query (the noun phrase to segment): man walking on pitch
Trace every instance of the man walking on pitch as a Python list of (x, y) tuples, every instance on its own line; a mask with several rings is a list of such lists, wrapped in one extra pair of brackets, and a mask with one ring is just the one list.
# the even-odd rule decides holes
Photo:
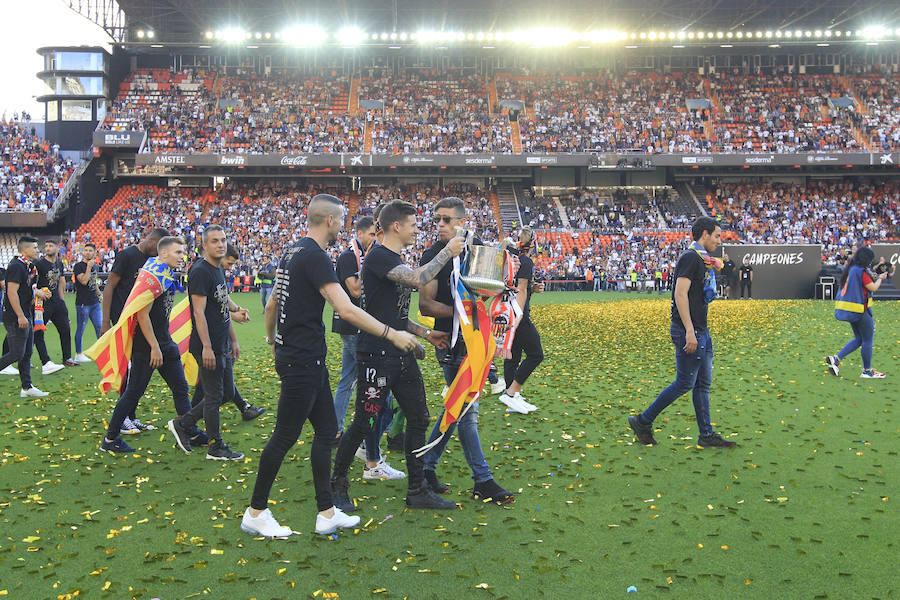
[(185, 414), (168, 422), (168, 428), (175, 437), (177, 445), (186, 453), (191, 453), (190, 437), (198, 420), (204, 419), (209, 443), (206, 458), (214, 460), (241, 460), (244, 455), (229, 448), (221, 438), (220, 430), (219, 409), (222, 404), (231, 402), (234, 394), (233, 361), (239, 359), (240, 349), (231, 320), (224, 272), (220, 267), (226, 253), (227, 243), (225, 230), (220, 225), (211, 225), (205, 229), (202, 235), (204, 258), (193, 265), (188, 274), (188, 294), (190, 299), (192, 327), (189, 344), (190, 351), (199, 366), (198, 382), (203, 386), (204, 399)]
[(102, 312), (97, 277), (100, 267), (95, 263), (96, 253), (96, 245), (87, 242), (84, 247), (81, 261), (74, 265), (73, 272), (75, 280), (76, 306), (75, 356), (74, 360), (79, 363), (92, 362), (90, 358), (83, 354), (83, 337), (88, 321), (92, 323), (97, 338), (99, 339), (101, 330)]
[[(68, 310), (64, 299), (66, 286), (63, 263), (59, 256), (59, 246), (55, 240), (46, 240), (44, 247), (44, 257), (34, 262), (38, 273), (37, 289), (49, 289), (51, 296), (42, 302), (44, 327), (36, 327), (34, 334), (34, 345), (39, 355), (42, 365), (42, 374), (46, 375), (54, 373), (66, 367), (79, 366), (71, 357), (71, 331)], [(59, 336), (63, 359), (62, 364), (57, 364), (51, 361), (44, 338), (47, 327), (51, 322), (55, 325)]]
[(653, 436), (653, 421), (668, 406), (688, 391), (692, 391), (693, 403), (699, 431), (698, 446), (731, 448), (737, 444), (723, 438), (714, 431), (710, 421), (709, 404), (709, 393), (712, 381), (713, 357), (713, 346), (707, 323), (708, 304), (716, 297), (716, 278), (713, 270), (718, 260), (711, 257), (721, 242), (721, 230), (716, 221), (708, 217), (699, 217), (692, 226), (693, 243), (680, 257), (674, 272), (675, 286), (672, 297), (670, 335), (675, 348), (677, 376), (674, 382), (659, 394), (656, 400), (643, 413), (628, 417), (628, 423), (642, 444), (653, 445), (657, 443)]
[[(347, 473), (359, 445), (372, 429), (384, 407), (390, 390), (407, 417), (407, 432), (404, 440), (408, 475), (408, 491), (405, 504), (411, 508), (450, 509), (457, 505), (437, 496), (424, 480), (423, 459), (412, 452), (423, 446), (429, 418), (422, 376), (413, 352), (398, 350), (384, 339), (391, 328), (416, 334), (439, 347), (446, 347), (447, 335), (429, 330), (407, 319), (412, 289), (419, 289), (436, 277), (440, 270), (463, 249), (463, 238), (454, 238), (426, 265), (414, 270), (405, 265), (400, 254), (403, 248), (416, 242), (416, 207), (403, 201), (396, 200), (383, 207), (378, 219), (384, 232), (383, 243), (372, 248), (363, 262), (361, 307), (378, 320), (387, 323), (381, 336), (363, 330), (358, 339), (358, 377), (356, 407), (352, 423), (341, 438), (335, 462), (332, 484), (336, 506), (347, 512), (355, 509), (349, 497)], [(419, 357), (424, 357), (424, 348), (418, 347)]]
[(282, 382), (275, 428), (261, 455), (250, 506), (244, 512), (241, 527), (245, 532), (266, 537), (286, 537), (292, 533), (291, 528), (280, 525), (267, 507), (270, 491), (286, 453), (295, 445), (305, 422), (309, 420), (315, 431), (310, 456), (318, 512), (315, 528), (316, 533), (325, 534), (357, 525), (360, 520), (358, 516), (348, 516), (334, 504), (329, 478), (332, 446), (337, 426), (325, 360), (326, 354), (325, 331), (322, 316), (325, 299), (349, 323), (371, 334), (385, 337), (401, 351), (408, 352), (418, 345), (411, 334), (391, 328), (378, 321), (353, 304), (339, 284), (330, 259), (324, 249), (336, 240), (344, 219), (343, 206), (337, 197), (322, 194), (313, 198), (308, 209), (309, 233), (285, 253), (277, 272), (275, 288), (266, 308), (267, 341), (273, 345), (276, 369)]

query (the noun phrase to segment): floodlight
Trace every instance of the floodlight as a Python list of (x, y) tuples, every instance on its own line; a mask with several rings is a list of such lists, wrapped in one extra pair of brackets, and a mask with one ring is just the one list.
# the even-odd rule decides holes
[(153, 39), (155, 35), (155, 32), (152, 30), (148, 30), (147, 32), (147, 36), (149, 39)]
[(214, 35), (215, 34), (211, 31), (206, 31), (205, 33), (205, 37), (208, 41), (209, 40), (213, 39)]
[(821, 30), (815, 30), (813, 34), (817, 37), (822, 37), (823, 34)]
[(144, 30), (137, 30), (136, 32), (136, 36), (140, 39), (142, 39), (145, 37), (145, 33)]
[(257, 40), (262, 39), (262, 33), (260, 32), (256, 32), (254, 35), (254, 36)]
[(718, 32), (717, 32), (716, 36), (718, 39), (722, 39), (724, 37), (724, 33), (720, 31)]
[[(730, 39), (733, 37), (734, 37), (734, 33), (730, 31), (726, 33), (726, 37)], [(737, 36), (738, 38), (742, 37), (742, 33), (738, 31)]]
[(367, 34), (358, 28), (354, 27), (344, 27), (337, 32), (335, 36), (341, 46), (356, 46), (360, 44), (369, 37)]
[(405, 32), (401, 32), (400, 37), (400, 38), (402, 41), (406, 41), (408, 38), (409, 37), (407, 33)]
[(390, 39), (392, 40), (396, 40), (398, 39), (398, 35), (396, 32), (392, 32), (390, 35)]
[(317, 46), (325, 42), (329, 35), (321, 28), (314, 26), (296, 26), (288, 29), (282, 32), (282, 37), (286, 43), (299, 47), (306, 47)]
[(469, 41), (471, 41), (475, 39), (475, 34), (470, 32), (466, 35), (466, 39)]
[(773, 36), (773, 32), (771, 31), (766, 31), (765, 33), (765, 37), (768, 38), (774, 37)]
[(264, 35), (265, 39), (271, 39), (272, 35), (271, 32), (266, 32)]

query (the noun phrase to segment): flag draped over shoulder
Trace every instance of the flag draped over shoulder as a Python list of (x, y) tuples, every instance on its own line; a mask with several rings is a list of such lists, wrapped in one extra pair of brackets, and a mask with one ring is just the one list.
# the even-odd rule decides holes
[(119, 389), (131, 358), (134, 332), (137, 321), (137, 313), (150, 304), (170, 288), (181, 289), (168, 266), (153, 257), (148, 259), (139, 271), (136, 281), (124, 305), (121, 316), (115, 325), (98, 339), (95, 344), (85, 351), (86, 355), (95, 361), (102, 375), (102, 379), (99, 385), (100, 390), (105, 393), (113, 389)]
[(482, 302), (467, 289), (459, 277), (459, 259), (454, 257), (453, 274), (451, 278), (451, 287), (457, 312), (459, 326), (467, 352), (454, 379), (444, 397), (444, 412), (439, 428), (441, 435), (436, 440), (414, 451), (417, 456), (421, 456), (440, 441), (450, 425), (458, 421), (480, 396), (491, 366), (497, 347), (491, 328), (491, 320)]
[(186, 297), (173, 307), (170, 315), (169, 328), (170, 335), (179, 349), (187, 383), (192, 386), (196, 385), (198, 377), (198, 365), (194, 357), (189, 351), (189, 342), (192, 329), (191, 314), (189, 299)]

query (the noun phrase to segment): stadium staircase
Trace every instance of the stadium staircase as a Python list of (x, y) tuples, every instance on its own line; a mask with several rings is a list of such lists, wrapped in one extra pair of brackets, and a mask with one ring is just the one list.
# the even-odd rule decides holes
[(685, 183), (676, 184), (677, 198), (672, 198), (672, 203), (673, 213), (678, 213), (686, 215), (694, 219), (700, 216), (709, 216), (700, 198), (706, 199), (706, 189), (701, 185), (692, 186)]
[(853, 100), (855, 105), (856, 112), (863, 115), (867, 114), (867, 110), (866, 106), (859, 98), (852, 83), (850, 81), (845, 75), (841, 75), (837, 78), (839, 82), (847, 92)]
[(348, 195), (347, 204), (348, 208), (345, 226), (345, 230), (349, 232), (354, 221), (356, 215), (359, 211), (360, 199), (360, 195), (357, 191), (353, 191)]
[[(703, 77), (703, 85), (708, 98), (716, 114), (722, 115), (722, 110), (720, 101), (717, 95), (713, 93), (710, 82), (708, 77)], [(712, 117), (709, 119), (712, 120)]]
[(373, 147), (373, 128), (374, 122), (367, 119), (365, 122), (364, 145), (363, 152), (367, 154), (371, 154)]
[(522, 154), (522, 150), (521, 135), (518, 120), (511, 120), (510, 123), (510, 137), (514, 155), (515, 154)]
[(348, 103), (348, 111), (351, 116), (356, 116), (359, 112), (359, 93), (360, 77), (355, 77), (351, 80)]
[(344, 114), (348, 112), (349, 108), (350, 90), (342, 85), (341, 85), (339, 90), (335, 90), (335, 93), (330, 97), (330, 101), (328, 109), (332, 114)]
[(489, 193), (489, 200), (491, 205), (494, 218), (497, 224), (499, 236), (501, 239), (505, 237), (507, 229), (503, 225), (501, 215), (499, 199), (496, 191), (492, 190)]
[(488, 83), (487, 87), (488, 93), (488, 101), (489, 117), (493, 119), (495, 112), (495, 108), (498, 107), (498, 94), (495, 79), (491, 79)]
[(572, 228), (565, 207), (561, 201), (558, 197), (554, 197), (554, 201), (556, 206), (559, 213), (562, 224), (566, 228)]
[(502, 184), (498, 186), (496, 194), (498, 201), (498, 205), (501, 224), (503, 231), (509, 232), (508, 235), (511, 235), (517, 227), (521, 225), (521, 219), (514, 189), (511, 184)]

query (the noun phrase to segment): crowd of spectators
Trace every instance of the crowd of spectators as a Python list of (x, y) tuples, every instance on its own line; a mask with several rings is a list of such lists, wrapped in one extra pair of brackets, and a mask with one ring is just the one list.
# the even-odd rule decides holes
[(833, 180), (821, 180), (800, 184), (765, 182), (723, 183), (709, 193), (707, 201), (712, 213), (716, 215), (728, 229), (734, 231), (745, 243), (806, 243), (823, 244), (826, 254), (859, 242), (873, 243), (900, 237), (900, 184), (888, 181), (873, 183)]
[(69, 176), (74, 172), (75, 166), (71, 160), (63, 158), (59, 153), (59, 145), (53, 145), (37, 135), (28, 115), (23, 113), (22, 120), (17, 113), (10, 120), (4, 115), (0, 123), (0, 203), (0, 211), (47, 212), (53, 205), (63, 188)]
[(863, 105), (864, 113), (857, 115), (856, 123), (874, 150), (895, 151), (900, 150), (900, 81), (895, 74), (875, 72), (856, 76), (851, 79)]

